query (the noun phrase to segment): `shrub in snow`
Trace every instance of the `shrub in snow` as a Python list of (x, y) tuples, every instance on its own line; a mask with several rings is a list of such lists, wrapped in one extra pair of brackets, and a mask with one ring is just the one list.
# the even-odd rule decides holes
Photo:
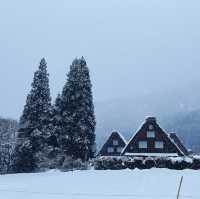
[(125, 168), (123, 163), (122, 159), (120, 159), (114, 158), (112, 162), (112, 166), (113, 170), (117, 170), (124, 169)]
[(85, 170), (88, 169), (89, 166), (87, 162), (83, 162), (81, 159), (77, 159), (75, 160), (71, 158), (73, 157), (66, 157), (64, 161), (62, 167), (61, 165), (60, 170), (65, 171), (81, 170)]
[(166, 162), (166, 164), (167, 168), (171, 169), (180, 170), (187, 169), (191, 168), (192, 164), (192, 159), (184, 157), (179, 157), (175, 158), (168, 158)]
[(192, 169), (199, 170), (200, 168), (200, 156), (193, 156), (193, 162), (191, 166)]
[(167, 159), (164, 157), (165, 158), (160, 157), (158, 158), (156, 158), (154, 159), (155, 163), (155, 167), (158, 168), (167, 168), (167, 164), (165, 163), (167, 163)]
[(140, 157), (129, 157), (129, 158), (124, 160), (124, 166), (125, 168), (134, 169), (136, 168), (141, 169), (145, 169), (146, 167), (144, 162), (144, 158)]
[(145, 169), (146, 167), (144, 162), (144, 158), (140, 157), (136, 158), (134, 158), (135, 169), (136, 168), (141, 169)]
[(155, 167), (156, 164), (154, 159), (149, 157), (150, 158), (146, 158), (143, 163), (144, 163), (145, 167), (145, 169), (149, 169)]
[(99, 157), (101, 158), (96, 159), (94, 164), (94, 168), (97, 170), (118, 170), (126, 168), (124, 164), (123, 159), (122, 159), (119, 157)]
[(187, 157), (158, 157), (154, 158), (150, 157), (145, 158), (141, 157), (98, 157), (94, 162), (94, 168), (98, 170), (104, 170), (108, 169), (112, 170), (121, 169), (127, 169), (125, 168), (134, 169), (136, 168), (141, 169), (150, 169), (154, 167), (157, 168), (166, 168), (178, 170), (189, 169), (200, 169), (200, 158), (194, 157), (193, 158)]
[(135, 164), (134, 159), (130, 158), (128, 160), (124, 161), (124, 164), (125, 168), (132, 169), (132, 170), (135, 169)]
[(110, 168), (111, 170), (111, 164), (112, 166), (111, 161), (112, 163), (111, 157), (99, 157), (101, 158), (97, 158), (94, 163), (94, 168), (97, 170), (105, 170)]
[(102, 161), (100, 160), (95, 160), (94, 165), (94, 169), (97, 170), (104, 170), (102, 163)]

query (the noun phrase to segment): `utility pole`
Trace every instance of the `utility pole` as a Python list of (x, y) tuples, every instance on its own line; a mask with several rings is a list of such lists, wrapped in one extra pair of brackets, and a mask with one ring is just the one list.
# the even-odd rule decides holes
[(183, 180), (183, 176), (182, 176), (180, 181), (177, 195), (177, 199), (179, 199), (180, 193), (181, 188)]

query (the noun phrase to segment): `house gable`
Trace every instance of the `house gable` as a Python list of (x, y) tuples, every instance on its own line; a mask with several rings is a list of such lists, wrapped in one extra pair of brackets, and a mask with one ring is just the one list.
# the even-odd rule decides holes
[(114, 133), (113, 131), (105, 143), (100, 150), (98, 154), (98, 155), (103, 156), (120, 156), (122, 151), (126, 145), (126, 142), (122, 135), (115, 131)]
[(146, 156), (167, 156), (180, 156), (184, 155), (183, 153), (177, 146), (166, 132), (157, 124), (156, 119), (157, 118), (152, 117), (148, 117), (145, 122), (142, 126), (131, 139), (126, 146), (122, 152), (122, 155)]

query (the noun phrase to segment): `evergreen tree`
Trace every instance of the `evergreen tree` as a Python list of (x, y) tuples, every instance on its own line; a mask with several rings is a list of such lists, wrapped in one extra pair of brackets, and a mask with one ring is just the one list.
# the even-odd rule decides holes
[(15, 168), (16, 172), (31, 172), (38, 169), (40, 162), (38, 154), (41, 154), (41, 151), (44, 150), (46, 144), (45, 141), (51, 134), (50, 126), (51, 106), (51, 101), (49, 83), (49, 75), (47, 71), (47, 65), (44, 58), (40, 61), (39, 69), (35, 72), (31, 90), (27, 97), (26, 104), (24, 107), (23, 113), (20, 119), (18, 138), (16, 150)]
[(52, 120), (53, 128), (52, 141), (52, 145), (59, 147), (59, 140), (62, 128), (62, 101), (61, 96), (59, 93), (55, 101), (55, 103), (53, 107), (53, 116)]
[(66, 155), (71, 156), (74, 160), (79, 158), (85, 161), (94, 157), (95, 149), (94, 151), (95, 141), (95, 128), (96, 124), (95, 120), (93, 100), (92, 91), (92, 85), (90, 79), (89, 70), (86, 63), (85, 59), (83, 57), (80, 59), (75, 59), (70, 67), (70, 71), (68, 75), (67, 82), (64, 87), (62, 92), (60, 104), (62, 122), (61, 129), (61, 145)]
[(23, 129), (24, 126), (26, 128), (27, 126), (35, 129), (36, 127), (38, 130), (42, 130), (45, 124), (47, 127), (47, 125), (49, 121), (49, 117), (51, 106), (51, 101), (49, 83), (49, 75), (47, 71), (47, 64), (44, 58), (40, 61), (39, 69), (35, 72), (31, 91), (27, 98), (26, 105), (25, 105), (23, 113), (20, 119), (20, 125)]
[(61, 104), (61, 96), (59, 93), (58, 95), (53, 106), (52, 117), (51, 124), (52, 122), (52, 134), (49, 138), (48, 141), (48, 145), (52, 147), (52, 148), (49, 154), (48, 154), (51, 164), (50, 168), (57, 168), (61, 166), (64, 160), (64, 156), (65, 156), (62, 150), (62, 148), (60, 143), (62, 125)]

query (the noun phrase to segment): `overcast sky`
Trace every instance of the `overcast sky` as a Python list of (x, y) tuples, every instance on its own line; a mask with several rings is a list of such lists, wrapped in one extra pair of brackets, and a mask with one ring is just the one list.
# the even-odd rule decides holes
[(20, 0), (16, 1), (6, 0), (7, 1), (0, 0), (0, 89), (1, 93), (0, 106), (0, 115), (6, 117), (12, 117), (16, 118), (21, 114), (33, 76), (33, 72), (37, 69), (39, 61), (42, 57), (46, 58), (50, 75), (51, 92), (54, 99), (57, 94), (61, 90), (66, 78), (65, 74), (69, 71), (69, 67), (73, 59), (83, 55), (86, 59), (91, 71), (91, 77), (94, 85), (93, 89), (95, 101), (100, 101), (109, 99), (126, 98), (130, 98), (161, 90), (172, 89), (189, 84), (193, 84), (198, 80), (200, 73), (200, 1), (176, 0), (169, 0), (165, 1), (157, 0), (103, 0), (99, 1), (91, 0), (60, 0), (56, 1), (46, 0)]

